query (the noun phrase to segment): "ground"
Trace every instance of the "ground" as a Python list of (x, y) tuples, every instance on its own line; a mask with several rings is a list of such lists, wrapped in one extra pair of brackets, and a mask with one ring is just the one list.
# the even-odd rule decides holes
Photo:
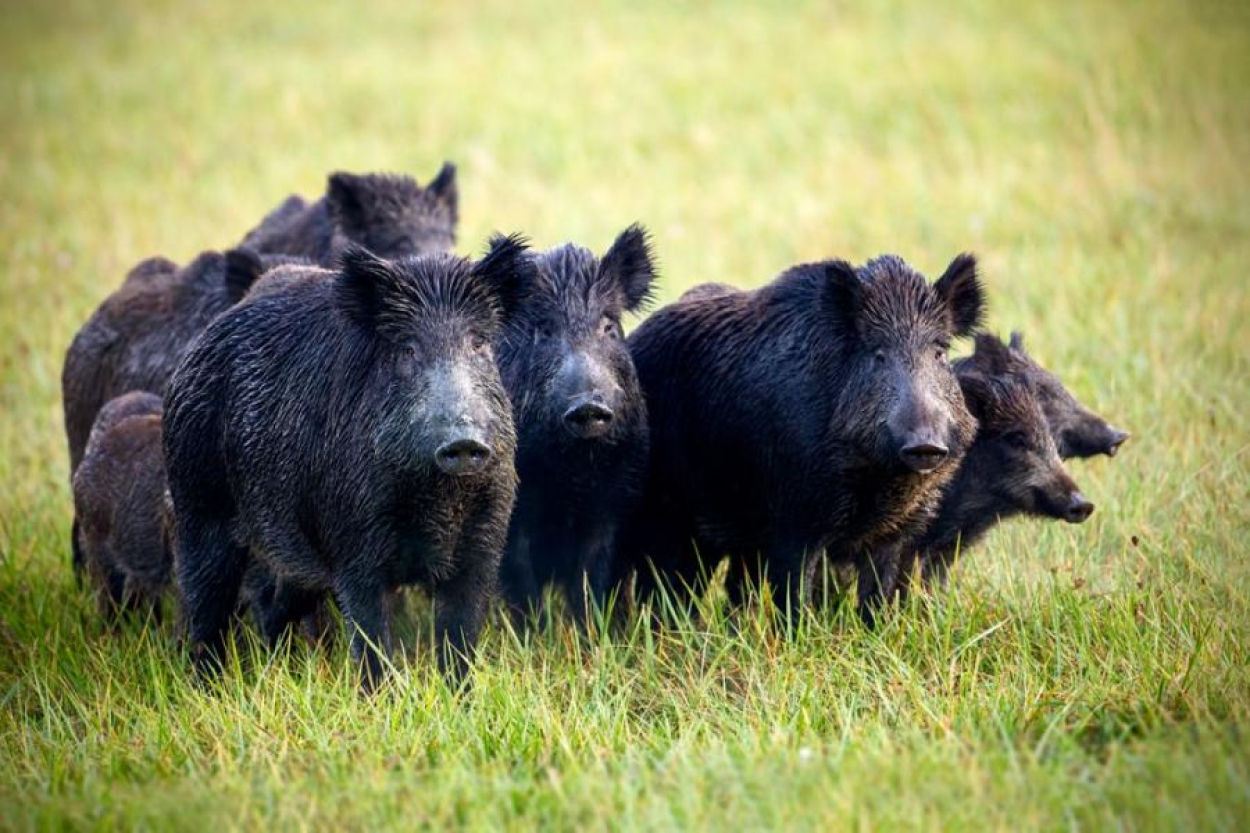
[[(0, 827), (332, 826), (771, 827), (1243, 827), (1250, 818), (1250, 519), (1247, 265), (1250, 261), (1250, 6), (1234, 2), (839, 3), (421, 4), (77, 2), (4, 4), (0, 57)], [(982, 256), (994, 331), (1024, 330), (1035, 353), (1084, 400), (1135, 435), (1119, 457), (1071, 465), (1098, 512), (1084, 526), (1010, 522), (963, 562), (950, 592), (918, 601), (869, 633), (844, 609), (811, 618), (787, 637), (758, 612), (730, 621), (713, 595), (704, 616), (655, 634), (642, 625), (582, 643), (564, 627), (518, 638), (499, 622), (489, 632), (471, 691), (448, 691), (420, 647), (430, 619), (419, 594), (409, 600), (412, 640), (389, 690), (370, 700), (357, 697), (342, 649), (269, 654), (248, 643), (218, 692), (193, 687), (172, 626), (107, 628), (69, 572), (69, 498), (58, 380), (63, 353), (75, 330), (135, 261), (160, 253), (184, 262), (202, 249), (228, 246), (289, 192), (318, 193), (329, 170), (406, 170), (428, 179), (446, 157), (460, 165), (463, 253), (479, 252), (491, 231), (524, 231), (541, 247), (573, 239), (600, 250), (635, 219), (651, 228), (662, 267), (661, 303), (701, 280), (756, 286), (797, 261), (897, 252), (932, 276), (963, 249)]]

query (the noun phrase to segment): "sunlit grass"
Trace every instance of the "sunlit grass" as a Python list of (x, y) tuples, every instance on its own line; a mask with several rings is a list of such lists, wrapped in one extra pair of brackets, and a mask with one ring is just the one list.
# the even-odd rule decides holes
[[(438, 826), (853, 827), (1243, 827), (1250, 814), (1250, 557), (1250, 375), (1246, 265), (1250, 260), (1250, 16), (1243, 4), (769, 4), (448, 4), (292, 5), (65, 2), (5, 8), (0, 68), (0, 826)], [(107, 628), (68, 571), (69, 497), (59, 395), (60, 362), (74, 330), (135, 261), (158, 252), (183, 261), (204, 248), (229, 246), (288, 192), (317, 193), (329, 169), (402, 169), (427, 179), (447, 157), (460, 165), (463, 252), (478, 252), (491, 230), (524, 231), (541, 247), (572, 239), (601, 250), (634, 219), (650, 226), (662, 265), (662, 301), (705, 279), (757, 286), (797, 260), (897, 252), (931, 275), (962, 249), (982, 256), (994, 330), (1023, 329), (1030, 349), (1084, 400), (1135, 434), (1120, 457), (1071, 465), (1098, 512), (1082, 527), (1009, 523), (966, 559), (949, 593), (914, 600), (871, 633), (840, 607), (783, 632), (760, 605), (732, 617), (714, 592), (700, 612), (654, 632), (640, 617), (582, 640), (564, 625), (517, 635), (500, 620), (490, 627), (470, 690), (450, 691), (428, 661), (428, 605), (412, 593), (396, 673), (378, 697), (358, 697), (342, 644), (269, 653), (243, 635), (236, 665), (211, 692), (192, 684), (172, 626)]]

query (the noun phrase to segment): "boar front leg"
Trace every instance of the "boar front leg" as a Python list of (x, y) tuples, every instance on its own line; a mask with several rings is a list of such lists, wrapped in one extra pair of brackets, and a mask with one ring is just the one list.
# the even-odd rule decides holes
[(435, 590), (435, 639), (440, 667), (450, 680), (458, 683), (468, 672), (480, 633), (490, 605), (496, 594), (500, 549), (488, 545), (471, 547), (460, 562), (463, 566), (456, 575), (438, 585)]
[(383, 653), (389, 655), (391, 643), (386, 589), (383, 584), (377, 561), (369, 557), (358, 557), (351, 568), (344, 570), (334, 578), (334, 591), (349, 631), (351, 655), (360, 669), (362, 690), (367, 694), (375, 690), (385, 676)]

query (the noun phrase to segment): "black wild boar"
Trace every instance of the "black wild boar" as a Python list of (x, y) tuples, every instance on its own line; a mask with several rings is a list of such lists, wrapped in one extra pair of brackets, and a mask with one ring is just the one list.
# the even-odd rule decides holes
[[(67, 351), (62, 374), (62, 401), (72, 476), (82, 458), (89, 434), (99, 409), (111, 399), (134, 389), (161, 394), (183, 352), (212, 319), (242, 298), (259, 275), (277, 259), (261, 258), (246, 250), (233, 250), (223, 253), (205, 252), (183, 269), (163, 258), (149, 258), (132, 269), (119, 289), (106, 298), (75, 336)], [(71, 531), (74, 567), (78, 571), (83, 565), (77, 531)]]
[(99, 412), (72, 482), (75, 511), (75, 534), (103, 614), (110, 618), (123, 610), (147, 610), (159, 617), (161, 596), (169, 584), (172, 559), (164, 509), (165, 478), (162, 455), (160, 398), (150, 392), (132, 391), (110, 401)]
[(337, 254), (350, 243), (360, 244), (380, 257), (390, 258), (447, 251), (454, 246), (458, 207), (458, 194), (454, 165), (448, 162), (424, 189), (411, 177), (403, 175), (334, 173), (329, 176), (325, 195), (310, 204), (298, 196), (291, 196), (245, 236), (241, 245), (263, 253), (283, 253), (304, 256), (322, 265), (332, 265)]
[(882, 256), (857, 269), (839, 260), (793, 267), (763, 289), (684, 300), (653, 314), (628, 339), (649, 412), (651, 448), (642, 506), (628, 545), (642, 595), (652, 592), (652, 571), (677, 589), (698, 584), (699, 573), (724, 554), (731, 557), (738, 587), (759, 564), (785, 605), (798, 600), (798, 580), (810, 584), (826, 547), (837, 561), (867, 565), (874, 554), (910, 537), (930, 520), (945, 482), (952, 476), (976, 430), (946, 356), (952, 338), (971, 334), (982, 316), (983, 296), (972, 255), (960, 255), (933, 286), (897, 256)]
[(1028, 380), (1034, 389), (1055, 439), (1060, 456), (1064, 459), (1092, 457), (1101, 454), (1114, 456), (1122, 444), (1130, 437), (1128, 433), (1110, 425), (1075, 399), (1057, 377), (1042, 367), (1024, 351), (1022, 335), (1017, 332), (1011, 334), (1010, 344), (1004, 344), (996, 335), (978, 334), (974, 355), (956, 361), (957, 368), (997, 377), (1014, 376)]
[(622, 233), (601, 260), (584, 248), (568, 245), (534, 256), (536, 276), (516, 314), (501, 334), (499, 365), (512, 402), (518, 437), (517, 467), (520, 486), (501, 573), (504, 596), (518, 621), (538, 607), (543, 586), (551, 582), (562, 588), (572, 616), (581, 623), (588, 621), (587, 594), (601, 606), (609, 585), (618, 528), (640, 490), (647, 452), (646, 411), (620, 323), (625, 313), (638, 311), (648, 299), (656, 272), (644, 229), (635, 225)]
[(907, 553), (900, 578), (905, 592), (914, 565), (918, 562), (926, 582), (943, 581), (957, 551), (964, 552), (1000, 521), (1022, 514), (1082, 524), (1095, 511), (1063, 465), (1042, 409), (1041, 398), (1030, 382), (1015, 376), (989, 377), (961, 368), (957, 374), (967, 405), (980, 423), (976, 437), (953, 479), (945, 486), (937, 515), (927, 529), (903, 550)]
[(350, 627), (353, 654), (361, 664), (366, 688), (378, 681), (389, 640), (388, 592), (418, 582), (434, 593), (440, 664), (456, 674), (463, 671), (494, 593), (516, 487), (514, 430), (507, 395), (500, 380), (491, 345), (533, 271), (520, 241), (511, 238), (494, 241), (488, 255), (477, 264), (445, 253), (385, 261), (356, 246), (346, 250), (334, 277), (279, 286), (239, 304), (210, 325), (175, 372), (166, 397), (165, 452), (177, 534), (176, 573), (197, 665), (203, 671), (215, 666), (250, 558), (259, 559), (289, 594), (281, 606), (289, 621), (307, 614), (327, 591), (332, 592)]

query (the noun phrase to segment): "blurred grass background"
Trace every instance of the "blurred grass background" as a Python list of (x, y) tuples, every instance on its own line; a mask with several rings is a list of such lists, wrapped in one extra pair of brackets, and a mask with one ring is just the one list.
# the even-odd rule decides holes
[[(1247, 267), (1250, 256), (1250, 7), (1241, 2), (663, 3), (120, 3), (3, 3), (0, 56), (0, 825), (469, 826), (995, 826), (1244, 827), (1250, 811), (1250, 677)], [(966, 248), (982, 256), (994, 330), (1023, 329), (1030, 349), (1083, 400), (1135, 434), (1121, 457), (1072, 466), (1099, 511), (1082, 527), (1014, 523), (995, 533), (962, 570), (955, 592), (902, 614), (874, 635), (838, 614), (785, 641), (760, 619), (736, 628), (717, 612), (659, 638), (643, 630), (582, 646), (561, 628), (520, 641), (496, 627), (471, 694), (448, 693), (418, 653), (383, 698), (356, 699), (341, 654), (270, 658), (260, 651), (230, 689), (212, 697), (189, 687), (170, 629), (106, 631), (68, 572), (69, 497), (59, 395), (59, 367), (72, 334), (135, 261), (159, 253), (184, 262), (202, 249), (228, 247), (287, 193), (320, 194), (328, 170), (402, 170), (427, 180), (446, 157), (460, 166), (462, 253), (478, 252), (491, 230), (524, 231), (541, 247), (573, 239), (601, 251), (632, 220), (649, 225), (662, 263), (661, 301), (702, 280), (757, 286), (797, 260), (897, 252), (931, 275)]]

